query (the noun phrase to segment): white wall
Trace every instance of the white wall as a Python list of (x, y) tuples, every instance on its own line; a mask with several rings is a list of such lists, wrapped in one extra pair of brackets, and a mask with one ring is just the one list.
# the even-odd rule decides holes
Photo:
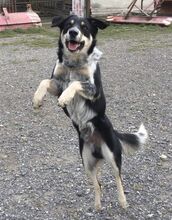
[[(116, 12), (120, 11), (124, 11), (128, 9), (127, 8), (132, 1), (133, 0), (91, 0), (93, 14), (95, 10), (96, 12), (100, 11), (104, 11), (111, 12), (111, 11), (115, 13)], [(152, 0), (144, 0), (143, 3), (144, 3), (144, 7), (148, 6), (149, 5), (154, 1)], [(137, 3), (137, 4), (140, 8), (141, 5), (140, 3), (141, 1), (142, 0), (138, 0)], [(117, 11), (114, 11), (115, 10)]]
[[(133, 0), (91, 0), (92, 4), (94, 5), (95, 3), (98, 4), (102, 7), (109, 8), (113, 7), (114, 8), (127, 8), (128, 6), (132, 1)], [(145, 6), (148, 5), (154, 1), (152, 0), (145, 0), (143, 1)], [(137, 2), (138, 7), (139, 6), (141, 1), (139, 0)]]

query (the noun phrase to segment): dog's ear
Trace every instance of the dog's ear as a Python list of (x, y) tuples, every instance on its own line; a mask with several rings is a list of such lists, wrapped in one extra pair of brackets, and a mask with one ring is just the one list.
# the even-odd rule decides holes
[(91, 24), (97, 28), (102, 29), (104, 29), (110, 25), (105, 21), (100, 20), (95, 18), (90, 17), (89, 19), (88, 17), (88, 20)]
[(57, 27), (61, 28), (64, 20), (64, 18), (60, 16), (55, 16), (54, 18), (53, 16), (52, 23), (51, 27)]

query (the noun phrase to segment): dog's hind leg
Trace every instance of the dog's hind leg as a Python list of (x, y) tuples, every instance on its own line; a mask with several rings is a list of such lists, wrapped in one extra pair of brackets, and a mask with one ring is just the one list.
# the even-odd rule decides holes
[(51, 94), (56, 96), (57, 94), (58, 96), (58, 90), (56, 81), (53, 79), (44, 79), (46, 80), (42, 80), (35, 93), (33, 99), (33, 106), (34, 108), (38, 108), (42, 105), (43, 99), (45, 96), (47, 92), (47, 91)]
[(122, 208), (126, 209), (128, 205), (127, 204), (126, 197), (124, 193), (121, 177), (120, 173), (121, 165), (121, 155), (114, 155), (114, 154), (104, 142), (101, 147), (102, 153), (103, 156), (106, 161), (112, 166), (116, 181), (118, 194), (118, 199), (120, 204)]
[(99, 183), (97, 179), (97, 174), (98, 162), (99, 160), (92, 155), (91, 147), (94, 147), (88, 144), (84, 144), (83, 148), (82, 157), (84, 165), (85, 170), (88, 175), (91, 179), (94, 187), (95, 193), (95, 208), (97, 211), (101, 209), (101, 188)]
[(114, 134), (113, 126), (107, 116), (106, 115), (103, 117), (98, 117), (93, 120), (93, 123), (99, 132), (102, 137), (105, 143), (101, 144), (101, 150), (103, 158), (112, 166), (114, 173), (116, 181), (118, 194), (118, 198), (121, 206), (126, 209), (127, 205), (126, 199), (123, 188), (120, 174), (121, 172), (121, 161), (122, 147), (118, 137)]

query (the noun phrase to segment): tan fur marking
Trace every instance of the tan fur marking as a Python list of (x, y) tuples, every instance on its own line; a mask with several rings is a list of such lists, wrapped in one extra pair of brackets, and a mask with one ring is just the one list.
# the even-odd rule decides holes
[(45, 96), (47, 92), (47, 91), (54, 95), (57, 95), (58, 94), (58, 90), (56, 85), (54, 81), (52, 80), (54, 79), (49, 80), (51, 79), (46, 79), (42, 81), (41, 82), (39, 86), (38, 86), (37, 90), (34, 95), (33, 100), (33, 106), (34, 108), (38, 108), (42, 105), (43, 99)]
[(84, 47), (83, 48), (81, 51), (83, 51), (81, 52), (86, 54), (91, 45), (93, 40), (91, 35), (90, 34), (90, 38), (85, 37), (87, 36), (82, 35), (81, 40), (82, 41), (86, 42), (85, 43)]
[(47, 91), (51, 94), (55, 96), (58, 96), (58, 90), (57, 85), (54, 80), (50, 80), (49, 85), (47, 88)]
[(125, 196), (122, 183), (121, 178), (119, 174), (119, 169), (118, 169), (116, 164), (114, 160), (112, 161), (111, 161), (113, 169), (115, 176), (117, 188), (118, 194), (118, 200), (122, 208), (126, 209), (128, 206), (126, 199), (126, 196)]
[(89, 78), (90, 76), (90, 71), (88, 66), (84, 67), (83, 67), (79, 70), (79, 74), (85, 76)]
[(64, 65), (58, 63), (55, 68), (54, 73), (53, 73), (56, 78), (57, 76), (65, 74), (67, 71), (67, 70), (64, 66)]
[(81, 26), (84, 26), (85, 24), (85, 22), (83, 20), (81, 23)]
[(100, 210), (101, 208), (101, 189), (97, 179), (97, 170), (94, 170), (91, 175), (91, 178), (93, 182), (95, 193), (95, 208), (96, 210)]
[(128, 206), (126, 199), (126, 196), (125, 196), (123, 188), (121, 179), (119, 175), (116, 176), (116, 181), (118, 193), (118, 199), (120, 204), (122, 208), (126, 209)]
[(73, 24), (74, 24), (75, 21), (73, 20), (72, 19), (70, 23)]
[(65, 89), (61, 95), (58, 100), (60, 106), (64, 107), (64, 106), (69, 104), (69, 103), (74, 97), (77, 92), (79, 93), (80, 92), (83, 90), (82, 87), (81, 83), (79, 81), (75, 81), (73, 82)]
[(39, 86), (38, 86), (37, 90), (34, 95), (33, 100), (33, 107), (35, 108), (39, 108), (42, 104), (43, 99), (47, 92), (47, 88), (49, 84), (49, 81), (51, 80), (46, 79), (42, 81), (41, 82)]
[(93, 169), (90, 169), (89, 164), (92, 163), (92, 154), (90, 150), (90, 146), (86, 146), (83, 148), (83, 152), (82, 154), (84, 166), (86, 172), (92, 182), (93, 186), (94, 186), (95, 196), (95, 203), (94, 201), (95, 208), (96, 210), (100, 210), (101, 208), (101, 189), (97, 179), (98, 170), (99, 166), (98, 167), (99, 163), (100, 162), (95, 162), (95, 167), (94, 165)]
[(121, 178), (119, 174), (119, 170), (114, 159), (113, 153), (110, 151), (106, 144), (103, 144), (101, 150), (102, 148), (102, 152), (105, 159), (108, 163), (112, 166), (116, 181), (117, 188), (118, 194), (118, 198), (119, 202), (122, 207), (123, 208), (127, 208), (128, 205), (127, 204), (126, 199), (123, 188)]

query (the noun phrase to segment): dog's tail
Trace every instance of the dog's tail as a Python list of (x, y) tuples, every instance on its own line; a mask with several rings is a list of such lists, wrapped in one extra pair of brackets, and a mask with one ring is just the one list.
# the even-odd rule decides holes
[(118, 131), (114, 131), (116, 136), (118, 137), (122, 145), (122, 149), (124, 153), (128, 155), (129, 154), (139, 149), (141, 145), (143, 145), (146, 141), (148, 137), (148, 133), (143, 124), (141, 124), (141, 125), (136, 133), (119, 133)]

